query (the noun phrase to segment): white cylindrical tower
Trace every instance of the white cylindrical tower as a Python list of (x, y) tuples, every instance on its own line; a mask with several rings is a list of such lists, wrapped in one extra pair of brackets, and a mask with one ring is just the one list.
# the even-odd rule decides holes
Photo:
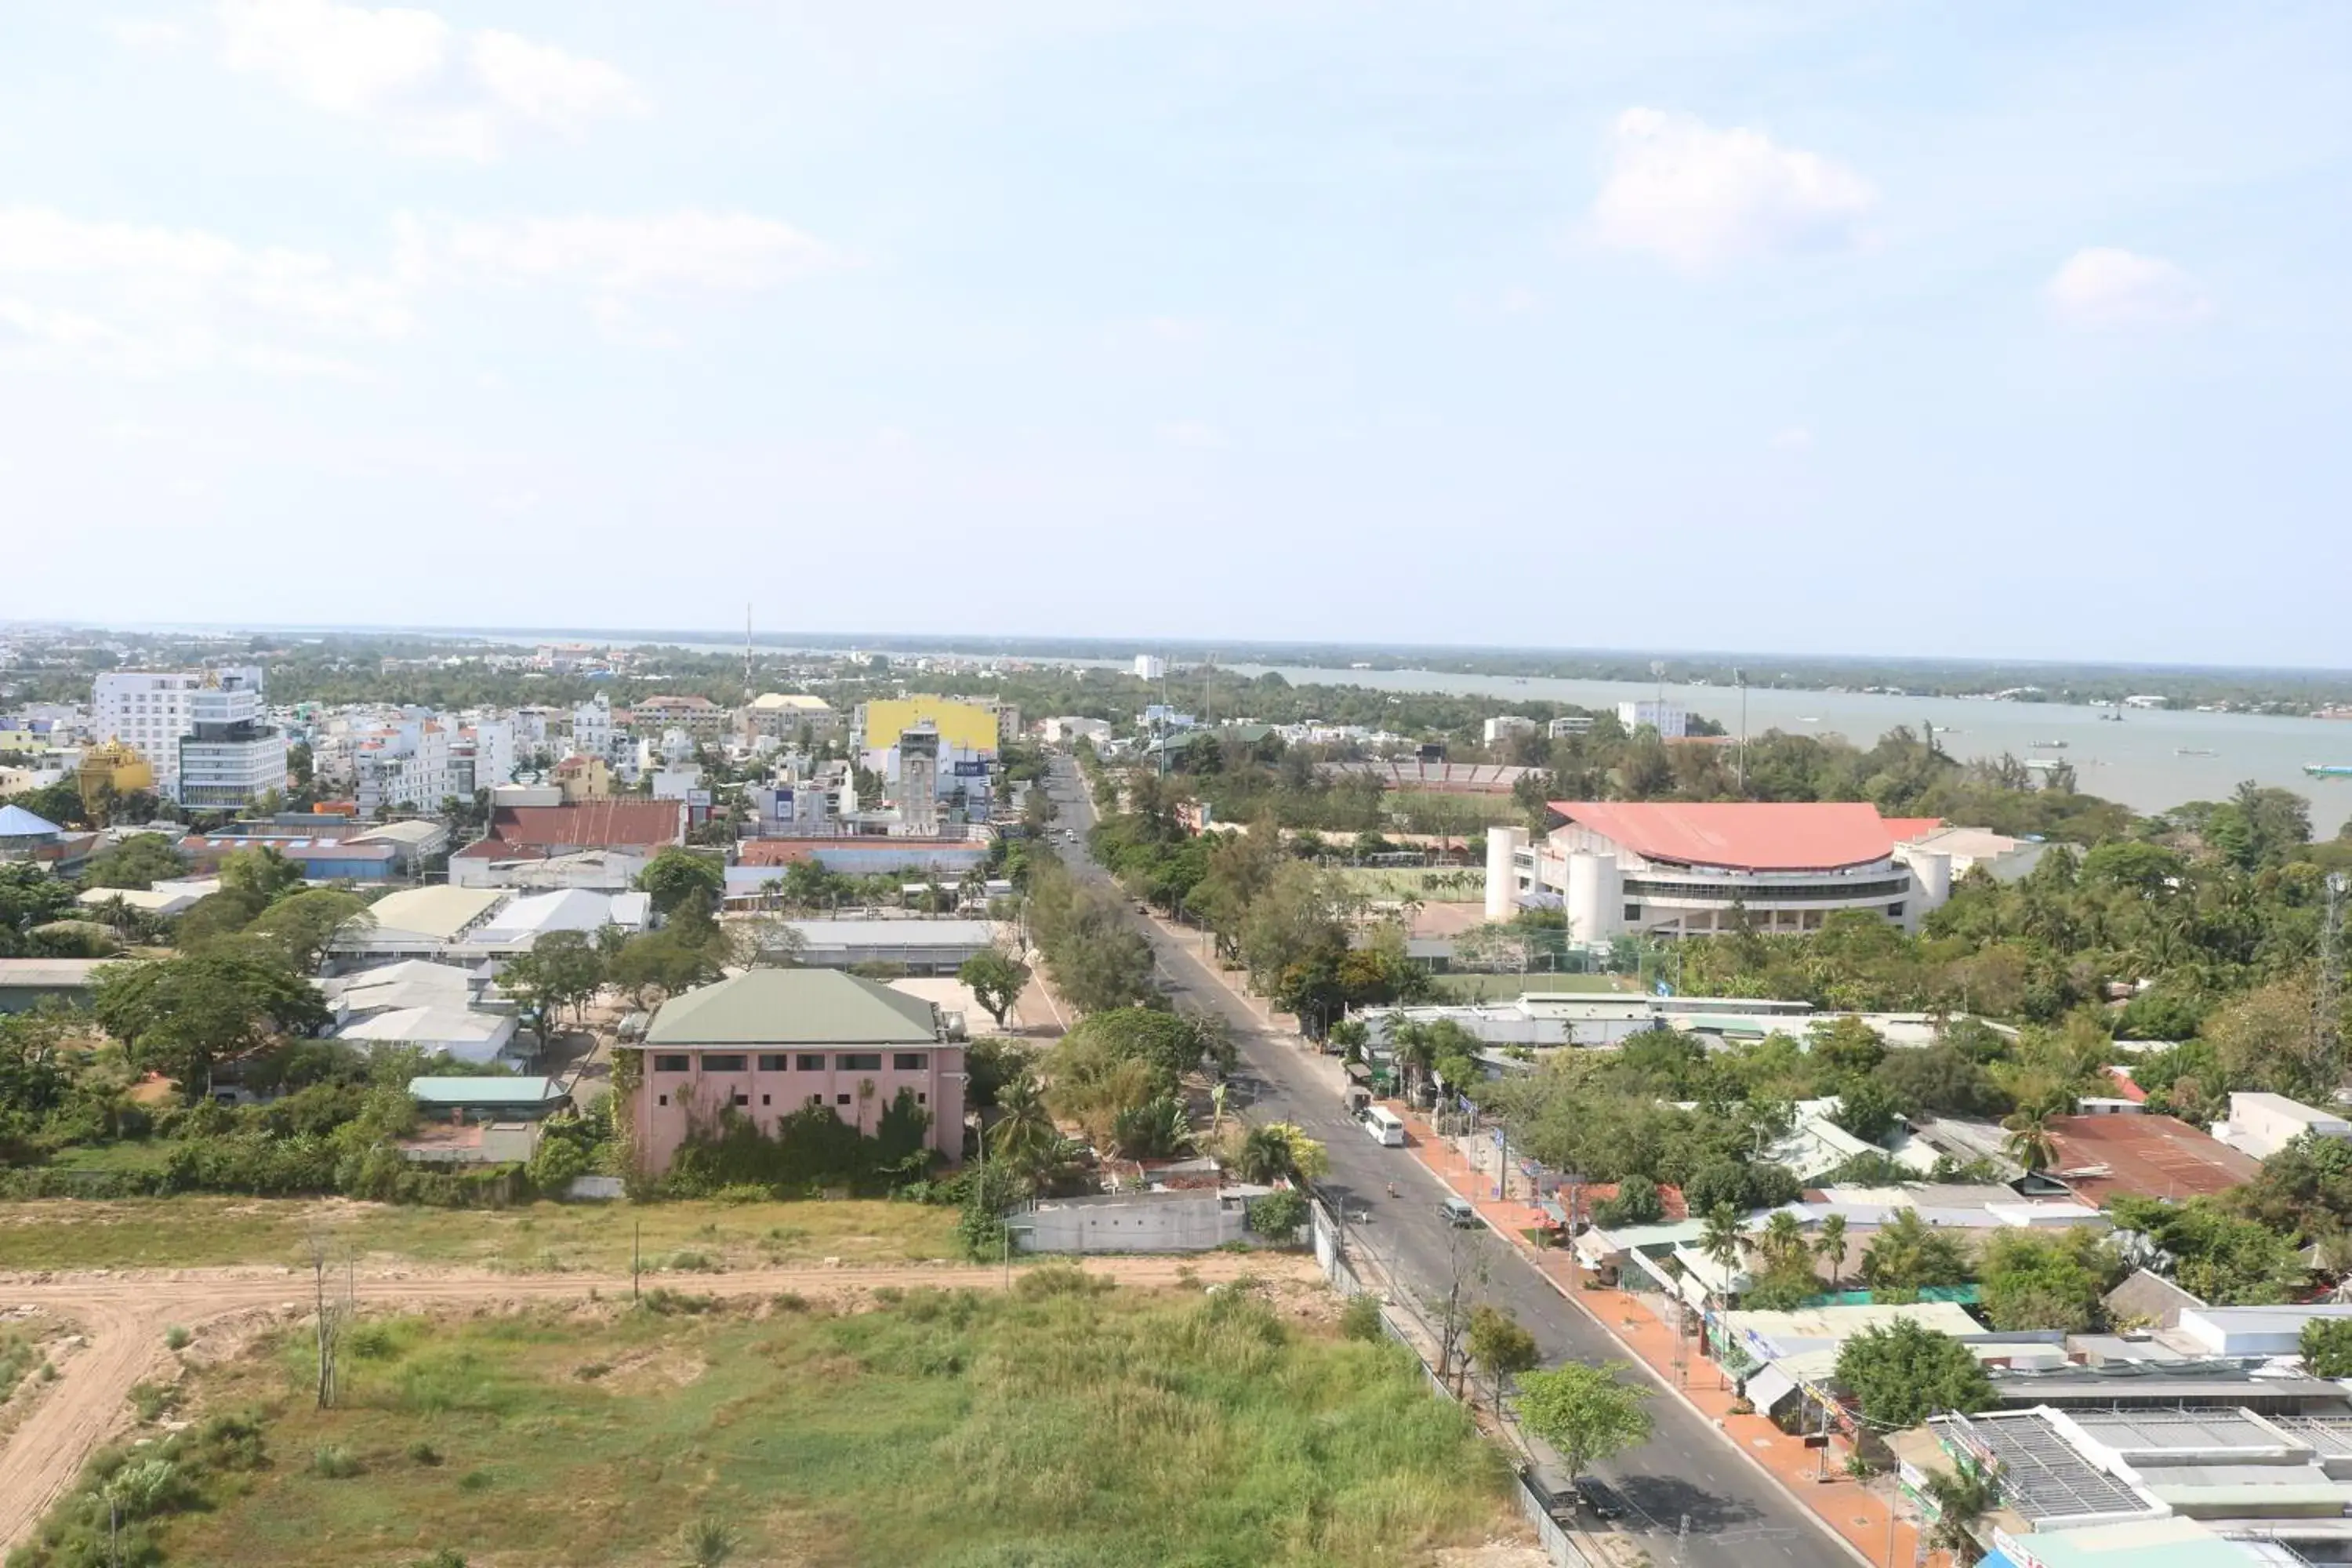
[(1621, 928), (1622, 879), (1615, 856), (1579, 850), (1567, 857), (1567, 911), (1570, 941), (1577, 942), (1604, 942), (1618, 934)]
[(1948, 853), (1928, 850), (1912, 850), (1905, 858), (1911, 871), (1916, 895), (1906, 910), (1906, 926), (1915, 930), (1919, 918), (1948, 901), (1951, 889), (1951, 857)]
[(1526, 842), (1525, 829), (1496, 826), (1488, 829), (1485, 893), (1485, 919), (1489, 921), (1504, 921), (1512, 919), (1517, 910), (1517, 892), (1515, 859), (1517, 850)]

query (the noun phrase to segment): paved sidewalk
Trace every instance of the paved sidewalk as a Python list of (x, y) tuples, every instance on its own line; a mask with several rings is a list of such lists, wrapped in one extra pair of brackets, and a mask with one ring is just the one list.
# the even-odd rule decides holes
[(1473, 1201), (1483, 1218), (1569, 1300), (1595, 1319), (1664, 1385), (1689, 1404), (1868, 1562), (1896, 1568), (1914, 1563), (1918, 1533), (1909, 1521), (1895, 1517), (1889, 1500), (1843, 1474), (1842, 1455), (1832, 1450), (1826, 1466), (1828, 1479), (1816, 1479), (1822, 1459), (1761, 1415), (1732, 1414), (1737, 1399), (1713, 1361), (1703, 1358), (1692, 1341), (1678, 1381), (1675, 1335), (1645, 1305), (1626, 1292), (1594, 1286), (1570, 1250), (1536, 1245), (1528, 1233), (1549, 1225), (1544, 1212), (1519, 1200), (1497, 1200), (1493, 1173), (1475, 1169), (1423, 1118), (1394, 1100), (1387, 1105), (1406, 1121), (1412, 1154), (1456, 1192)]

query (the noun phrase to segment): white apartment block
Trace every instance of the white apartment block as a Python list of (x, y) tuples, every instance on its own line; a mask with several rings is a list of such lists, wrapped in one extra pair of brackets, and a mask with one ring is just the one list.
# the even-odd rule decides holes
[(451, 770), (450, 737), (447, 729), (437, 720), (409, 720), (354, 739), (352, 756), (355, 798), (362, 816), (377, 816), (388, 806), (432, 812), (457, 791)]
[[(99, 738), (121, 741), (136, 751), (155, 772), (158, 793), (191, 806), (236, 808), (257, 795), (284, 785), (284, 736), (261, 728), (262, 670), (254, 667), (235, 667), (214, 671), (116, 671), (99, 674), (93, 687), (91, 731)], [(202, 746), (192, 760), (184, 751), (201, 719), (209, 728)], [(199, 795), (193, 798), (183, 793), (191, 761)], [(225, 797), (258, 779), (268, 781), (234, 801)]]
[(1135, 657), (1133, 663), (1133, 672), (1136, 678), (1147, 681), (1155, 681), (1163, 679), (1166, 673), (1166, 662), (1161, 657), (1147, 654), (1140, 654)]
[(1629, 732), (1646, 726), (1654, 729), (1661, 740), (1675, 740), (1685, 738), (1687, 731), (1687, 711), (1672, 704), (1655, 700), (1621, 701), (1617, 707), (1620, 724)]

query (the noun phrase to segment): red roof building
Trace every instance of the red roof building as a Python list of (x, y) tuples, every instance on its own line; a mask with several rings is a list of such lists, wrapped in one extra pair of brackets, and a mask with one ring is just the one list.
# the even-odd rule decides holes
[(2140, 1113), (2067, 1116), (2050, 1124), (2058, 1161), (2047, 1173), (2068, 1184), (2084, 1202), (2103, 1206), (2119, 1195), (2178, 1200), (2223, 1192), (2243, 1184), (2259, 1172), (2261, 1162), (2172, 1117)]
[(684, 801), (606, 798), (553, 806), (498, 807), (493, 811), (488, 837), (457, 852), (451, 858), (451, 882), (470, 887), (541, 885), (517, 868), (571, 857), (595, 856), (597, 868), (581, 868), (586, 878), (552, 885), (626, 887), (638, 863), (685, 841), (688, 809)]
[(1885, 818), (1868, 803), (1770, 803), (1552, 802), (1549, 808), (1574, 825), (1646, 861), (1745, 871), (1833, 871), (1889, 858), (1897, 845), (1942, 826), (1937, 818)]

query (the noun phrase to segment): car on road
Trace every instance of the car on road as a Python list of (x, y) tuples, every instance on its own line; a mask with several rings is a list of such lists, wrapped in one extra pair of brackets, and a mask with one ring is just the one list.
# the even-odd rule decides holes
[(1475, 1207), (1468, 1200), (1458, 1196), (1448, 1196), (1439, 1203), (1438, 1211), (1442, 1218), (1450, 1226), (1459, 1227), (1475, 1227), (1481, 1222)]
[(1626, 1512), (1626, 1505), (1622, 1498), (1603, 1480), (1588, 1475), (1577, 1477), (1573, 1489), (1580, 1509), (1593, 1517), (1605, 1521), (1622, 1519)]

